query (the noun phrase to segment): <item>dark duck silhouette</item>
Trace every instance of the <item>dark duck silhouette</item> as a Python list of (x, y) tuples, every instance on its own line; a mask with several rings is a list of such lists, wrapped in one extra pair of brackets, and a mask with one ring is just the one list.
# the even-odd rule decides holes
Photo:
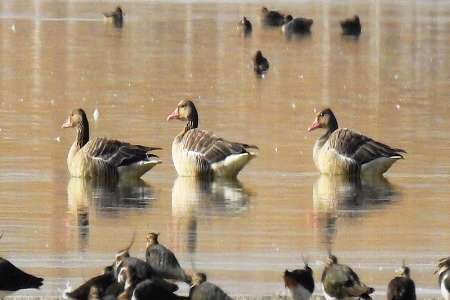
[(401, 268), (396, 272), (396, 276), (389, 282), (387, 290), (387, 300), (416, 300), (415, 285), (414, 281), (410, 278), (410, 271), (409, 267), (408, 267), (403, 264)]
[(243, 17), (239, 23), (239, 27), (241, 27), (243, 32), (244, 36), (248, 36), (251, 35), (252, 31), (252, 25), (250, 21), (244, 16)]
[(355, 15), (353, 19), (349, 18), (342, 21), (340, 23), (344, 35), (348, 35), (359, 36), (361, 33), (361, 25), (360, 21), (359, 16)]
[(301, 35), (303, 34), (307, 34), (311, 33), (310, 29), (313, 24), (313, 20), (312, 19), (302, 18), (303, 17), (294, 18), (290, 15), (287, 15), (285, 19), (285, 23), (282, 27), (282, 31), (288, 36), (295, 34)]
[(152, 233), (147, 234), (146, 257), (146, 261), (148, 265), (150, 265), (154, 272), (163, 278), (179, 280), (187, 283), (191, 283), (191, 278), (181, 267), (177, 259), (172, 251), (159, 243), (158, 239), (159, 233)]
[(321, 281), (323, 285), (323, 289), (326, 299), (343, 299), (352, 298), (371, 299), (370, 294), (374, 292), (373, 288), (367, 286), (359, 280), (358, 276), (348, 265), (339, 264), (336, 256), (330, 255), (328, 258), (325, 268), (322, 274)]
[(36, 277), (25, 272), (16, 267), (12, 263), (5, 259), (0, 257), (0, 299), (2, 299), (8, 295), (22, 289), (39, 289), (43, 283), (43, 279)]
[(305, 263), (304, 269), (298, 269), (291, 271), (286, 270), (284, 273), (284, 278), (285, 286), (289, 289), (294, 300), (308, 300), (310, 299), (315, 287), (313, 275), (313, 270), (309, 267), (307, 263)]
[(285, 22), (285, 16), (281, 13), (277, 11), (270, 10), (266, 7), (262, 7), (261, 11), (263, 24), (267, 26), (275, 26), (273, 27), (282, 26)]
[(122, 27), (123, 25), (123, 11), (121, 7), (119, 6), (117, 6), (115, 10), (111, 12), (107, 12), (103, 13), (104, 17), (107, 18), (111, 18), (113, 22), (113, 24), (117, 27)]
[(260, 50), (258, 50), (253, 58), (254, 70), (257, 75), (262, 75), (268, 71), (269, 67), (269, 63), (267, 59), (265, 58)]

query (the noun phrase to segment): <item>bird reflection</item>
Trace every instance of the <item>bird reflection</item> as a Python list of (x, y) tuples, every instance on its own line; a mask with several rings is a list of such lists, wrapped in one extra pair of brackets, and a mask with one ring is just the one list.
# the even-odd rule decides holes
[(321, 175), (315, 183), (313, 189), (314, 226), (320, 231), (321, 241), (330, 250), (337, 233), (337, 222), (338, 218), (345, 217), (360, 216), (362, 212), (369, 210), (378, 209), (391, 202), (393, 198), (397, 193), (393, 186), (383, 177), (377, 177), (368, 179), (354, 180), (339, 176), (333, 176)]
[(90, 213), (94, 207), (96, 213), (110, 217), (118, 217), (122, 209), (137, 208), (144, 208), (150, 206), (154, 198), (154, 194), (150, 186), (141, 180), (101, 182), (79, 178), (71, 178), (67, 186), (68, 202), (68, 207), (70, 212), (76, 219), (76, 223), (79, 229), (80, 247), (85, 250), (89, 237)]

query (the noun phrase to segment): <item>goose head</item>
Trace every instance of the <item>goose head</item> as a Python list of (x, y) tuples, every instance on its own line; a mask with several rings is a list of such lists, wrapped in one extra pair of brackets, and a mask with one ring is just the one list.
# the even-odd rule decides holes
[(152, 232), (150, 233), (148, 233), (146, 239), (146, 246), (147, 248), (153, 245), (155, 245), (159, 243), (158, 240), (158, 236), (161, 234)]
[(79, 108), (72, 111), (65, 122), (62, 126), (62, 128), (75, 128), (83, 125), (87, 123), (87, 117), (85, 112), (83, 109)]
[(331, 109), (327, 108), (318, 113), (314, 121), (310, 127), (308, 129), (309, 132), (319, 128), (325, 129), (332, 132), (338, 128), (338, 124), (336, 119)]
[(167, 120), (167, 121), (174, 120), (188, 121), (187, 127), (188, 129), (197, 128), (198, 124), (198, 114), (196, 108), (194, 104), (191, 100), (183, 100), (178, 103), (178, 104), (176, 108), (172, 113), (168, 115)]
[(398, 269), (396, 271), (396, 275), (400, 277), (404, 277), (409, 278), (410, 276), (410, 268), (405, 265), (403, 265)]
[(204, 273), (197, 272), (192, 275), (192, 286), (197, 286), (207, 281), (207, 275)]

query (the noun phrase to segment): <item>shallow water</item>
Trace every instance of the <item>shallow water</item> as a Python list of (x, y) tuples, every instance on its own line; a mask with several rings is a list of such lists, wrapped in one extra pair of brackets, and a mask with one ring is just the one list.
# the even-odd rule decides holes
[[(386, 285), (404, 258), (411, 269), (421, 298), (438, 296), (437, 279), (433, 274), (436, 259), (449, 254), (450, 138), (449, 106), (450, 54), (450, 4), (445, 1), (344, 1), (278, 2), (270, 7), (315, 19), (311, 36), (287, 41), (279, 30), (262, 29), (257, 18), (261, 4), (256, 2), (124, 2), (123, 7), (126, 13), (124, 28), (118, 29), (102, 21), (101, 12), (113, 8), (114, 2), (2, 0), (0, 4), (0, 148), (0, 230), (4, 232), (0, 254), (26, 270), (47, 278), (41, 291), (21, 291), (19, 295), (61, 296), (67, 284), (73, 287), (98, 272), (113, 259), (114, 252), (125, 246), (136, 231), (137, 241), (131, 252), (143, 257), (145, 232), (159, 231), (161, 241), (175, 252), (186, 269), (204, 271), (233, 296), (287, 294), (280, 277), (284, 269), (302, 266), (301, 253), (310, 261), (318, 282), (327, 250), (332, 249), (342, 261), (354, 267), (364, 281), (377, 289), (376, 299), (382, 299)], [(143, 177), (143, 181), (109, 186), (95, 186), (81, 180), (68, 178), (66, 156), (75, 132), (59, 129), (68, 113), (75, 107), (83, 107), (90, 115), (92, 136), (104, 136), (164, 148), (159, 154), (164, 162)], [(306, 133), (317, 109), (332, 106), (342, 127), (353, 128), (388, 144), (407, 149), (407, 158), (395, 164), (383, 180), (356, 185), (320, 176), (312, 163), (312, 146), (319, 133)], [(184, 124), (166, 122), (165, 118), (185, 96), (194, 98), (200, 115), (200, 126), (229, 139), (255, 144), (260, 147), (260, 156), (248, 165), (235, 182), (204, 183), (177, 177), (171, 161), (171, 141)], [(337, 21), (357, 13), (361, 16), (363, 32), (358, 40), (341, 36)], [(250, 57), (260, 48), (271, 62), (271, 69), (264, 79), (255, 78)], [(244, 40), (235, 26), (242, 15), (249, 17), (254, 29), (252, 37)], [(96, 122), (92, 121), (95, 108), (100, 113)]]

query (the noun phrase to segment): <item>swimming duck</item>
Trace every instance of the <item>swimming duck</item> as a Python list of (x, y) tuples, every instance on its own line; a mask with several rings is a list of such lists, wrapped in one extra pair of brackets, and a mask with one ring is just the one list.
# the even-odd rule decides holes
[(232, 300), (232, 298), (225, 293), (221, 288), (214, 284), (207, 281), (207, 276), (203, 273), (195, 273), (192, 277), (192, 286), (189, 295), (189, 299), (194, 300)]
[(346, 19), (340, 22), (343, 32), (344, 35), (348, 35), (359, 36), (361, 33), (361, 25), (360, 21), (359, 16), (355, 15), (353, 19)]
[(84, 109), (74, 109), (61, 128), (75, 128), (77, 133), (75, 140), (69, 151), (67, 159), (67, 163), (69, 171), (72, 177), (95, 178), (101, 178), (106, 179), (118, 177), (135, 179), (140, 177), (156, 165), (161, 163), (161, 160), (150, 152), (161, 148), (135, 145), (115, 140), (110, 140), (106, 138), (96, 138), (89, 141), (89, 124)]
[(104, 17), (106, 18), (110, 18), (113, 20), (113, 24), (117, 27), (122, 27), (123, 23), (123, 15), (124, 15), (121, 7), (119, 6), (117, 6), (115, 10), (111, 12), (107, 12), (103, 13)]
[(193, 102), (189, 100), (183, 100), (178, 103), (176, 108), (167, 118), (167, 120), (178, 120), (187, 121), (185, 128), (175, 137), (172, 146), (172, 158), (176, 169), (179, 176), (188, 176), (208, 178), (223, 177), (234, 178), (250, 160), (257, 155), (248, 149), (257, 149), (257, 146), (240, 143), (227, 141), (207, 131), (198, 129), (198, 114), (195, 106)]
[(312, 19), (303, 18), (299, 17), (300, 18), (293, 18), (291, 15), (287, 15), (285, 19), (285, 24), (283, 24), (282, 29), (282, 33), (283, 31), (286, 35), (297, 34), (306, 34), (310, 33), (310, 29), (313, 23)]
[(326, 130), (325, 134), (316, 141), (313, 152), (313, 158), (316, 166), (321, 173), (332, 175), (347, 175), (351, 177), (362, 175), (366, 175), (379, 176), (386, 172), (396, 160), (403, 159), (402, 153), (407, 153), (402, 149), (390, 147), (361, 134), (346, 128), (339, 129), (337, 121), (331, 109), (326, 109), (318, 113), (314, 123), (307, 129), (310, 131), (321, 128)]
[(279, 12), (278, 11), (268, 10), (268, 8), (264, 7), (263, 6), (261, 10), (262, 16), (262, 21), (264, 25), (271, 26), (281, 26), (284, 24), (285, 20), (285, 16)]
[(5, 259), (0, 257), (0, 299), (2, 299), (8, 295), (22, 289), (39, 289), (43, 283), (43, 279), (34, 276), (24, 272)]
[(80, 300), (96, 298), (100, 298), (105, 295), (106, 295), (106, 291), (109, 287), (115, 283), (114, 272), (111, 266), (104, 269), (103, 274), (94, 277), (90, 279), (71, 292), (66, 293), (66, 296), (72, 299), (78, 299)]
[(443, 298), (446, 300), (450, 300), (450, 257), (440, 259), (438, 263), (438, 268), (436, 272), (439, 276), (439, 284)]
[(261, 75), (267, 72), (269, 68), (269, 63), (267, 59), (263, 56), (261, 51), (259, 50), (258, 50), (253, 58), (254, 70), (257, 75)]
[(242, 29), (244, 34), (244, 36), (249, 36), (252, 32), (252, 25), (250, 21), (244, 16), (243, 17), (239, 23), (239, 25)]
[(291, 271), (286, 270), (284, 273), (284, 279), (285, 285), (291, 292), (292, 298), (295, 300), (308, 300), (310, 299), (315, 287), (313, 275), (313, 270), (305, 263), (304, 269), (298, 269)]
[(328, 300), (352, 299), (357, 298), (368, 299), (372, 299), (369, 295), (374, 292), (374, 288), (368, 287), (360, 281), (358, 276), (348, 265), (338, 264), (337, 256), (331, 255), (328, 258), (325, 268), (322, 274), (321, 280), (325, 297)]
[(159, 233), (152, 232), (147, 235), (146, 254), (146, 261), (158, 275), (164, 278), (169, 279), (173, 279), (183, 281), (187, 283), (191, 283), (191, 278), (185, 272), (181, 267), (177, 259), (172, 251), (159, 243), (158, 239)]
[(414, 281), (410, 277), (410, 271), (409, 267), (408, 267), (403, 264), (401, 268), (397, 272), (396, 277), (391, 280), (388, 285), (387, 294), (387, 300), (416, 300), (415, 285)]

